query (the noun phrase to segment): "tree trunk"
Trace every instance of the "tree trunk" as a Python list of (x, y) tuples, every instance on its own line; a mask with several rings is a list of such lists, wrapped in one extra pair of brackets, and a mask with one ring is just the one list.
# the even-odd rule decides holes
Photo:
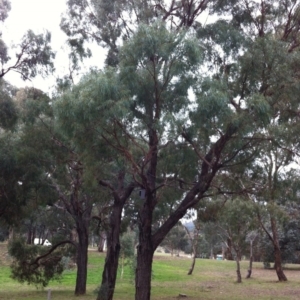
[(240, 259), (238, 258), (236, 258), (237, 269), (236, 273), (237, 271), (237, 283), (242, 283), (242, 280), (240, 268)]
[(107, 233), (107, 251), (105, 263), (104, 268), (102, 275), (102, 280), (100, 288), (98, 293), (97, 300), (112, 300), (114, 292), (117, 274), (118, 267), (118, 263), (120, 251), (120, 242), (119, 238), (121, 225), (122, 205), (114, 203), (114, 204), (110, 218), (110, 229)]
[(249, 267), (248, 272), (246, 277), (247, 279), (251, 277), (252, 273), (253, 256), (253, 241), (250, 241), (250, 252)]
[(275, 267), (276, 273), (279, 281), (287, 281), (287, 278), (284, 273), (283, 270), (282, 266), (281, 251), (279, 247), (279, 245), (274, 245), (274, 249)]
[(192, 263), (187, 275), (192, 275), (194, 268), (196, 260), (197, 254), (198, 238), (198, 232), (200, 231), (197, 231), (197, 234), (194, 234), (194, 238), (192, 242), (193, 244), (193, 248), (192, 246), (193, 252), (192, 250), (193, 256), (193, 258)]
[(136, 281), (136, 289), (135, 300), (150, 300), (151, 285), (152, 265), (154, 251), (151, 244), (151, 239), (146, 238), (141, 240), (138, 246), (137, 255)]
[(139, 236), (139, 244), (137, 248), (137, 259), (136, 278), (135, 282), (136, 288), (135, 300), (150, 300), (151, 287), (152, 265), (153, 257), (155, 249), (152, 243), (152, 229), (151, 225), (152, 217), (152, 211), (151, 204), (153, 200), (150, 194), (145, 202), (142, 210), (140, 213)]
[(101, 233), (100, 231), (99, 237), (98, 248), (98, 252), (104, 252), (104, 249), (105, 243), (107, 239), (106, 236), (106, 234), (103, 230)]
[(271, 218), (271, 226), (273, 238), (272, 240), (274, 249), (274, 256), (275, 268), (277, 276), (279, 281), (287, 281), (287, 277), (285, 275), (283, 271), (282, 264), (281, 252), (279, 244), (278, 236), (277, 231), (276, 221), (272, 216)]
[(228, 260), (234, 260), (232, 253), (232, 244), (230, 239), (227, 239), (227, 243), (226, 244), (227, 246), (225, 254), (225, 258)]
[(76, 229), (78, 237), (78, 245), (76, 263), (77, 261), (77, 275), (76, 280), (75, 295), (84, 295), (86, 292), (87, 273), (88, 253), (88, 235), (89, 237), (88, 228), (88, 224), (84, 219), (83, 221), (79, 216), (76, 222)]
[(100, 288), (97, 296), (97, 300), (112, 300), (114, 292), (117, 275), (118, 265), (119, 256), (121, 247), (119, 238), (120, 234), (122, 212), (124, 205), (126, 201), (130, 196), (135, 187), (134, 181), (125, 188), (124, 186), (125, 172), (121, 171), (118, 176), (118, 189), (116, 190), (108, 183), (104, 181), (100, 180), (99, 183), (104, 186), (109, 187), (113, 191), (114, 197), (114, 201), (109, 221), (110, 229), (106, 234), (107, 244), (107, 250), (104, 268), (102, 275), (102, 280)]
[(192, 275), (194, 268), (196, 260), (196, 254), (193, 255), (192, 263), (187, 275)]
[(35, 226), (31, 226), (33, 225), (31, 223), (28, 228), (27, 235), (27, 239), (26, 243), (31, 245), (34, 244), (35, 230)]
[(239, 250), (237, 250), (236, 253), (236, 257), (237, 271), (236, 269), (237, 275), (237, 283), (242, 283), (242, 278), (241, 274), (240, 265), (241, 255)]

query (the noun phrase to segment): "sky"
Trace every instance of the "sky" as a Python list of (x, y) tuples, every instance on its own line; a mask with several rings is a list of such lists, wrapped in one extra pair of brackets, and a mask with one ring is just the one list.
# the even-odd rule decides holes
[[(16, 44), (26, 32), (29, 28), (37, 34), (43, 33), (46, 30), (50, 31), (52, 35), (51, 43), (53, 49), (56, 53), (55, 67), (57, 71), (57, 74), (63, 75), (68, 73), (68, 58), (66, 48), (66, 35), (61, 31), (59, 26), (62, 13), (66, 11), (66, 0), (11, 0), (11, 10), (8, 17), (2, 25), (3, 37), (5, 43), (9, 46)], [(45, 78), (47, 79), (39, 78), (34, 79), (31, 81), (22, 81), (19, 75), (14, 72), (10, 72), (5, 77), (6, 80), (18, 87), (31, 86), (42, 90), (47, 93), (51, 91), (55, 85), (56, 75)], [(86, 62), (87, 66), (99, 64), (99, 57)], [(100, 61), (105, 60), (102, 56)]]
[[(67, 47), (66, 42), (66, 35), (61, 31), (59, 26), (62, 14), (67, 9), (66, 0), (10, 0), (11, 4), (11, 10), (8, 17), (3, 24), (0, 25), (4, 27), (0, 29), (3, 33), (3, 37), (4, 41), (9, 47), (14, 44), (18, 43), (27, 30), (31, 29), (37, 34), (43, 33), (46, 30), (50, 31), (52, 35), (51, 43), (52, 49), (56, 52), (55, 67), (57, 73), (44, 79), (39, 76), (31, 81), (26, 81), (24, 82), (16, 72), (9, 72), (4, 78), (16, 87), (21, 87), (30, 86), (40, 89), (49, 94), (53, 91), (58, 75), (61, 77), (69, 73), (68, 70), (69, 64)], [(103, 67), (103, 63), (105, 58), (105, 51), (98, 47), (100, 46), (91, 45), (90, 48), (96, 54), (90, 59), (85, 59), (84, 63), (85, 67), (82, 71), (82, 75), (88, 70), (90, 66), (95, 66), (99, 68)], [(14, 57), (14, 53), (10, 53), (11, 57)], [(81, 77), (79, 76), (77, 80)]]

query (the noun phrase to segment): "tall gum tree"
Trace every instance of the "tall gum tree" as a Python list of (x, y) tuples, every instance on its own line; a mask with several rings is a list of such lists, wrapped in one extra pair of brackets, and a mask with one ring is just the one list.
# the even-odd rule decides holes
[[(238, 163), (241, 158), (239, 154), (247, 155), (246, 150), (253, 142), (241, 140), (242, 134), (250, 134), (253, 127), (246, 123), (244, 115), (248, 112), (235, 110), (230, 107), (230, 93), (226, 92), (227, 86), (225, 81), (214, 82), (206, 78), (202, 79), (199, 73), (199, 66), (202, 60), (199, 44), (192, 42), (188, 35), (181, 37), (179, 33), (175, 34), (167, 30), (164, 25), (159, 23), (150, 27), (140, 26), (136, 34), (120, 49), (120, 75), (122, 79), (129, 87), (132, 97), (132, 111), (134, 118), (134, 123), (140, 124), (135, 138), (124, 126), (124, 130), (134, 141), (139, 135), (144, 141), (144, 156), (140, 166), (131, 154), (130, 161), (136, 162), (134, 171), (135, 177), (139, 184), (145, 191), (145, 197), (141, 206), (138, 211), (139, 243), (137, 247), (136, 290), (136, 299), (150, 299), (151, 276), (153, 255), (155, 250), (173, 226), (184, 216), (188, 209), (194, 207), (202, 198), (206, 196), (211, 184), (218, 172), (234, 162)], [(163, 170), (167, 176), (161, 185), (157, 183), (162, 180), (159, 168), (160, 155), (164, 147), (168, 147), (168, 143), (183, 144), (193, 149), (196, 154), (195, 169), (196, 180), (193, 186), (187, 186), (168, 216), (157, 229), (153, 231), (153, 214), (159, 202), (163, 201), (164, 195), (164, 186), (168, 184), (168, 170)], [(197, 108), (187, 116), (183, 113), (192, 102), (187, 93), (190, 88), (194, 89), (196, 96), (195, 104)]]
[[(163, 107), (165, 103), (160, 97), (161, 102), (157, 102), (151, 99), (146, 101), (144, 108), (140, 109), (140, 103), (136, 105), (138, 112), (145, 112), (145, 123), (148, 128), (148, 162), (149, 166), (145, 174), (147, 179), (143, 181), (144, 169), (141, 170), (141, 181), (146, 191), (146, 195), (143, 206), (139, 212), (139, 220), (140, 238), (138, 248), (138, 263), (136, 277), (136, 299), (148, 299), (150, 295), (150, 284), (151, 264), (153, 252), (165, 235), (185, 213), (187, 209), (196, 205), (202, 198), (206, 196), (209, 189), (219, 182), (218, 176), (225, 177), (229, 170), (239, 164), (243, 164), (254, 156), (257, 144), (267, 139), (262, 129), (269, 123), (270, 118), (284, 112), (284, 108), (287, 98), (297, 106), (296, 99), (288, 92), (292, 90), (297, 91), (297, 85), (293, 77), (289, 77), (287, 73), (278, 74), (279, 69), (288, 71), (298, 64), (297, 55), (289, 56), (286, 49), (287, 44), (273, 40), (270, 35), (256, 40), (245, 54), (236, 63), (229, 67), (220, 66), (221, 73), (217, 73), (215, 78), (202, 78), (199, 90), (195, 89), (197, 108), (189, 114), (191, 126), (187, 122), (176, 127), (181, 136), (197, 154), (198, 160), (198, 173), (196, 184), (183, 195), (182, 201), (175, 206), (169, 217), (156, 231), (152, 232), (151, 221), (153, 212), (161, 196), (159, 189), (153, 178), (157, 180), (159, 176), (155, 168), (159, 155), (159, 139), (162, 135), (158, 120), (154, 130), (149, 124), (152, 116), (156, 117), (157, 107)], [(280, 90), (276, 89), (281, 82), (288, 84)], [(148, 106), (151, 100), (155, 103), (150, 111)], [(140, 81), (141, 77), (138, 68), (134, 68)], [(131, 76), (132, 84), (135, 76)], [(153, 92), (153, 95), (162, 94)], [(226, 40), (220, 40), (221, 44)], [(249, 69), (249, 63), (253, 67)]]
[[(17, 90), (5, 81), (6, 74), (10, 72), (17, 72), (24, 81), (35, 77), (39, 74), (47, 75), (53, 71), (53, 64), (54, 54), (50, 47), (51, 37), (49, 32), (37, 35), (30, 30), (24, 35), (19, 43), (10, 49), (2, 38), (2, 32), (0, 29), (0, 120), (1, 129), (7, 130), (12, 129), (16, 130), (15, 126), (17, 122), (18, 114), (17, 108), (13, 99)], [(14, 216), (13, 212), (20, 212), (19, 208), (27, 202), (23, 199), (20, 203), (16, 198), (16, 191), (20, 188), (17, 186), (19, 180), (14, 176), (8, 179), (8, 172), (2, 167), (3, 172), (0, 176), (5, 183), (1, 194), (2, 202), (0, 210), (0, 216), (8, 220), (10, 219), (9, 215)], [(11, 4), (9, 0), (3, 0), (0, 4), (0, 23), (4, 23), (9, 14), (11, 8)], [(8, 155), (2, 156), (4, 164), (8, 164), (8, 156), (10, 156), (9, 160), (12, 162), (17, 160), (14, 150)], [(9, 144), (11, 138), (7, 132), (1, 131), (2, 145)], [(9, 169), (13, 170), (17, 166), (16, 164)], [(18, 174), (19, 170), (15, 169), (13, 173)], [(10, 191), (3, 192), (7, 187)], [(14, 206), (16, 207), (11, 211), (9, 210)], [(14, 187), (10, 184), (14, 181)], [(11, 51), (15, 51), (13, 56)]]
[[(75, 291), (75, 295), (81, 295), (86, 293), (87, 270), (89, 235), (89, 226), (94, 214), (93, 208), (95, 203), (101, 202), (101, 197), (105, 197), (95, 181), (95, 177), (91, 175), (95, 170), (99, 171), (101, 162), (98, 162), (94, 168), (88, 168), (89, 160), (82, 149), (76, 146), (62, 134), (53, 114), (53, 103), (56, 99), (51, 99), (42, 92), (33, 88), (26, 88), (19, 91), (16, 98), (17, 105), (21, 111), (18, 135), (22, 147), (20, 151), (34, 157), (34, 167), (41, 172), (42, 183), (48, 185), (47, 189), (43, 189), (44, 193), (48, 189), (52, 192), (35, 202), (41, 205), (48, 205), (55, 209), (63, 211), (65, 215), (68, 215), (77, 234), (77, 239), (64, 239), (60, 238), (49, 251), (49, 255), (57, 248), (65, 244), (72, 244), (76, 249), (76, 255), (77, 273)], [(66, 221), (64, 227), (62, 223), (61, 229), (68, 227)], [(40, 257), (35, 261), (40, 261)]]
[[(293, 182), (288, 179), (288, 166), (293, 162), (291, 150), (289, 147), (288, 143), (285, 143), (285, 149), (277, 148), (278, 145), (275, 141), (275, 145), (270, 141), (260, 152), (262, 156), (256, 160), (256, 168), (254, 177), (256, 182), (255, 189), (255, 195), (249, 198), (251, 199), (256, 207), (256, 213), (258, 221), (261, 227), (270, 241), (273, 247), (274, 267), (279, 281), (288, 281), (283, 269), (282, 251), (280, 243), (280, 234), (285, 219), (287, 218), (284, 203), (287, 202), (292, 203), (294, 199), (291, 194), (290, 190), (292, 189)], [(286, 190), (282, 188), (285, 185), (290, 185)], [(279, 142), (280, 138), (277, 134), (277, 139)]]
[[(120, 51), (119, 65), (122, 82), (129, 91), (130, 113), (119, 118), (115, 113), (112, 124), (117, 125), (127, 139), (136, 144), (141, 151), (138, 156), (120, 140), (109, 139), (107, 135), (113, 136), (111, 130), (103, 133), (110, 145), (125, 157), (131, 166), (133, 179), (146, 193), (138, 214), (140, 234), (136, 283), (136, 299), (150, 299), (151, 264), (154, 250), (168, 232), (185, 213), (187, 209), (196, 205), (217, 182), (216, 176), (230, 177), (229, 168), (243, 162), (253, 156), (252, 146), (266, 139), (263, 129), (268, 122), (270, 115), (276, 116), (281, 107), (281, 103), (288, 103), (293, 94), (288, 91), (296, 90), (293, 78), (283, 71), (292, 70), (294, 76), (298, 64), (297, 53), (298, 30), (297, 23), (297, 2), (280, 1), (275, 5), (270, 1), (246, 1), (242, 3), (238, 1), (212, 1), (214, 11), (224, 13), (230, 20), (219, 20), (211, 25), (196, 28), (201, 44), (201, 49), (205, 49), (205, 61), (201, 80), (197, 83), (187, 83), (185, 77), (171, 72), (177, 67), (166, 64), (171, 61), (166, 54), (154, 47), (154, 40), (160, 36), (156, 31), (153, 37), (150, 31), (143, 35), (142, 29), (132, 36)], [(163, 188), (174, 174), (169, 172), (161, 173), (157, 168), (163, 148), (170, 147), (172, 143), (177, 145), (181, 144), (194, 151), (196, 183), (192, 186), (188, 180), (183, 180), (186, 188), (179, 201), (172, 207), (170, 216), (163, 222), (159, 228), (152, 232), (153, 214), (161, 201)], [(193, 85), (196, 101), (189, 103), (186, 91)], [(172, 62), (185, 62), (182, 55)], [(183, 109), (189, 112), (189, 121), (184, 116)], [(175, 86), (175, 81), (185, 83), (179, 88)], [(188, 74), (187, 70), (182, 66), (181, 74)], [(149, 2), (145, 1), (140, 8), (145, 8)], [(165, 76), (170, 76), (170, 81), (164, 81)], [(293, 100), (293, 110), (298, 106)], [(184, 103), (176, 101), (180, 98)], [(139, 138), (137, 143), (136, 131)]]
[[(136, 178), (138, 167), (142, 167), (143, 159), (146, 152), (143, 135), (140, 131), (141, 125), (134, 121), (133, 116), (129, 115), (131, 111), (130, 107), (134, 105), (126, 83), (121, 80), (117, 71), (109, 68), (104, 72), (97, 73), (93, 72), (83, 78), (79, 84), (63, 95), (55, 104), (55, 110), (59, 120), (59, 126), (64, 130), (65, 134), (89, 153), (90, 160), (93, 165), (106, 160), (107, 164), (105, 168), (108, 172), (103, 172), (103, 166), (101, 173), (94, 173), (100, 185), (110, 191), (112, 200), (106, 209), (109, 217), (109, 228), (107, 233), (108, 247), (98, 299), (111, 299), (113, 295), (117, 271), (120, 246), (119, 236), (121, 223), (121, 214), (123, 209), (136, 219), (137, 212), (143, 201), (139, 197), (133, 205), (133, 200), (129, 199), (134, 187), (143, 188)], [(164, 197), (166, 201), (162, 201), (158, 204), (154, 213), (155, 222), (163, 220), (164, 211), (169, 211), (183, 191), (176, 180), (176, 176), (181, 177), (181, 173), (185, 172), (185, 179), (189, 173), (189, 182), (193, 181), (196, 172), (192, 172), (188, 169), (195, 169), (193, 165), (193, 151), (183, 147), (180, 152), (176, 151), (176, 159), (173, 152), (176, 148), (172, 143), (167, 147), (162, 147), (160, 153), (163, 158), (159, 162), (159, 168), (161, 172), (177, 174), (168, 179), (165, 174), (160, 177), (160, 182), (169, 181), (170, 185), (164, 187), (168, 190)], [(176, 92), (176, 97), (180, 101), (181, 93), (179, 88)], [(184, 36), (183, 34), (178, 37), (178, 43)], [(128, 211), (134, 206), (133, 212)], [(134, 114), (138, 114), (137, 107)]]
[(188, 0), (180, 1), (142, 0), (129, 1), (125, 0), (119, 1), (114, 0), (108, 2), (104, 0), (67, 0), (67, 12), (63, 15), (60, 26), (68, 37), (68, 44), (72, 50), (70, 55), (75, 65), (80, 60), (93, 54), (88, 47), (88, 42), (93, 42), (107, 49), (106, 65), (113, 66), (117, 66), (119, 62), (119, 46), (133, 35), (139, 24), (144, 23), (149, 25), (158, 20), (162, 20), (167, 23), (173, 28), (178, 28), (189, 27), (193, 25), (201, 14), (208, 9), (208, 4), (215, 2), (210, 0)]
[(83, 152), (88, 161), (87, 166), (92, 177), (96, 179), (98, 183), (99, 189), (105, 189), (109, 193), (107, 201), (97, 203), (97, 206), (101, 212), (97, 218), (100, 224), (103, 222), (103, 218), (107, 218), (107, 230), (106, 234), (107, 238), (107, 250), (101, 285), (98, 297), (100, 299), (112, 299), (114, 291), (117, 275), (119, 252), (120, 254), (120, 238), (122, 213), (125, 203), (128, 199), (136, 184), (128, 174), (128, 167), (124, 162), (124, 158), (117, 152), (118, 147), (114, 148), (115, 142), (121, 141), (128, 149), (131, 147), (130, 142), (123, 134), (115, 117), (115, 115), (122, 117), (127, 107), (126, 91), (115, 73), (108, 69), (104, 72), (97, 73), (93, 72), (83, 78), (80, 83), (67, 92), (59, 99), (55, 102), (55, 113), (58, 117), (58, 125), (64, 132), (67, 137), (72, 140)]
[(245, 248), (246, 242), (246, 237), (249, 232), (254, 228), (257, 223), (254, 216), (254, 204), (244, 199), (233, 199), (227, 201), (220, 213), (217, 223), (219, 227), (220, 232), (222, 232), (228, 242), (229, 240), (232, 248), (235, 252), (235, 257), (237, 268), (237, 282), (240, 283), (242, 282), (242, 277), (240, 267), (240, 262), (242, 258), (242, 252)]
[[(0, 78), (3, 78), (8, 72), (17, 72), (24, 81), (35, 77), (39, 75), (45, 76), (54, 71), (53, 60), (55, 55), (50, 46), (51, 38), (51, 34), (47, 31), (43, 34), (35, 34), (32, 30), (28, 30), (23, 36), (18, 44), (11, 48), (8, 47), (2, 37), (2, 33), (0, 30)], [(3, 0), (0, 4), (0, 22), (4, 22), (11, 8), (10, 0)]]
[[(157, 23), (149, 27), (142, 24), (135, 36), (121, 48), (119, 78), (119, 84), (126, 88), (126, 92), (118, 99), (107, 93), (110, 80), (104, 80), (101, 73), (102, 80), (92, 80), (90, 85), (85, 84), (85, 88), (69, 97), (69, 101), (63, 98), (60, 104), (69, 110), (59, 110), (65, 127), (80, 109), (86, 119), (98, 117), (102, 107), (107, 107), (111, 115), (101, 121), (103, 126), (99, 133), (110, 146), (118, 151), (125, 159), (134, 182), (146, 193), (137, 209), (139, 230), (138, 263), (136, 274), (136, 299), (150, 299), (150, 295), (152, 262), (154, 251), (174, 225), (183, 217), (188, 209), (194, 206), (204, 197), (217, 172), (228, 164), (244, 160), (238, 156), (242, 152), (245, 157), (245, 150), (251, 146), (251, 141), (241, 139), (237, 132), (240, 126), (244, 135), (254, 128), (245, 123), (247, 110), (234, 110), (229, 107), (230, 99), (223, 82), (213, 85), (207, 78), (204, 82), (206, 98), (199, 92), (195, 104), (197, 108), (189, 116), (185, 113), (188, 106), (194, 104), (188, 95), (188, 91), (192, 86), (196, 92), (200, 85), (198, 70), (202, 59), (199, 44), (183, 32), (173, 33), (168, 31), (163, 24)], [(174, 175), (174, 166), (162, 163), (164, 169), (160, 170), (160, 163), (165, 159), (163, 153), (168, 146), (176, 153), (181, 153), (183, 148), (189, 149), (195, 156), (194, 182), (191, 177), (178, 180)], [(169, 216), (153, 231), (153, 216), (160, 203), (164, 202), (164, 189), (173, 181), (184, 186), (170, 210)], [(128, 148), (128, 141), (136, 147)], [(110, 127), (104, 127), (110, 121)]]

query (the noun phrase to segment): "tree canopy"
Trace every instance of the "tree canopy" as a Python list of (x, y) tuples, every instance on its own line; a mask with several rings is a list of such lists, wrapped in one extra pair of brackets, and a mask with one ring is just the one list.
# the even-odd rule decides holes
[[(78, 230), (87, 232), (94, 204), (108, 216), (108, 248), (98, 300), (108, 300), (113, 298), (121, 242), (122, 223), (138, 227), (136, 279), (136, 299), (150, 299), (152, 261), (155, 250), (190, 208), (198, 209), (200, 218), (214, 222), (222, 215), (223, 228), (232, 224), (232, 229), (227, 227), (227, 236), (238, 253), (247, 235), (241, 225), (237, 213), (237, 206), (230, 206), (230, 198), (240, 197), (239, 207), (246, 210), (255, 207), (255, 216), (273, 244), (279, 280), (285, 280), (280, 267), (280, 242), (277, 236), (283, 204), (290, 203), (298, 197), (297, 188), (287, 171), (293, 163), (297, 163), (299, 127), (299, 26), (300, 10), (298, 1), (286, 0), (237, 1), (201, 0), (167, 1), (145, 0), (104, 1), (100, 0), (68, 0), (66, 13), (61, 21), (61, 29), (67, 34), (75, 69), (91, 52), (87, 49), (88, 42), (93, 41), (108, 49), (105, 66), (102, 70), (94, 69), (83, 76), (78, 84), (65, 85), (51, 100), (35, 90), (22, 90), (15, 94), (3, 88), (2, 128), (6, 129), (17, 128), (17, 135), (4, 131), (4, 135), (11, 136), (18, 143), (23, 142), (32, 149), (26, 154), (36, 155), (37, 174), (43, 174), (55, 195), (52, 203), (59, 200), (74, 219)], [(24, 79), (38, 75), (36, 66), (51, 66), (52, 53), (48, 45), (50, 36), (36, 36), (29, 32), (21, 46), (20, 62), (29, 52), (40, 53), (44, 55), (26, 59), (26, 63), (15, 66)], [(20, 180), (9, 177), (16, 186), (13, 192), (27, 185), (19, 185)], [(9, 63), (4, 45), (2, 64)], [(284, 193), (282, 186), (294, 186), (291, 192)], [(2, 67), (4, 74), (15, 67)], [(81, 236), (85, 242), (83, 248), (87, 249), (86, 234)], [(11, 152), (7, 160), (15, 161)], [(253, 221), (253, 215), (243, 223)], [(23, 151), (15, 151), (24, 158)], [(106, 200), (95, 199), (104, 195)], [(38, 135), (42, 142), (35, 140)]]

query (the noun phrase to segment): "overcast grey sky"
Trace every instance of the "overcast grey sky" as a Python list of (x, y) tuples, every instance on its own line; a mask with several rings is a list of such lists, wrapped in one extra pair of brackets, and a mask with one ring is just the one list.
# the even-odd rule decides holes
[[(67, 54), (63, 47), (66, 49), (65, 41), (67, 36), (61, 31), (59, 26), (61, 18), (61, 14), (66, 10), (66, 0), (11, 0), (11, 10), (8, 17), (3, 25), (3, 38), (7, 45), (17, 44), (21, 38), (28, 29), (32, 29), (36, 33), (41, 33), (45, 30), (49, 30), (52, 35), (52, 46), (56, 54), (55, 67), (58, 73), (62, 75), (68, 73), (68, 61)], [(29, 81), (23, 82), (17, 73), (11, 72), (6, 75), (5, 79), (7, 80), (17, 87), (32, 86), (44, 90), (45, 92), (49, 92), (55, 84), (55, 76), (51, 76), (45, 79), (39, 78)], [(91, 60), (85, 64), (87, 66), (99, 64), (99, 56), (96, 60)]]

